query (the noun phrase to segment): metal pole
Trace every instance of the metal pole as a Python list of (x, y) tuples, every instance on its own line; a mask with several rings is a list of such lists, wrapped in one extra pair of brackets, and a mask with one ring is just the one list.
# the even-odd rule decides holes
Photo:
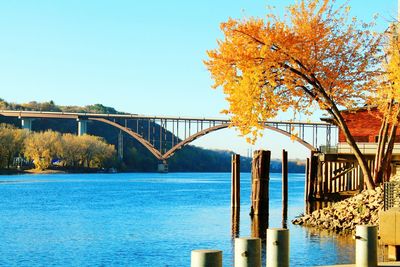
[(234, 267), (261, 267), (262, 263), (261, 258), (261, 238), (256, 238), (247, 237), (243, 238), (236, 238), (235, 241), (234, 265)]
[(378, 266), (377, 263), (377, 226), (357, 225), (356, 228), (356, 237), (355, 235), (356, 243), (356, 267), (374, 267)]
[(193, 250), (191, 253), (191, 267), (222, 267), (222, 251), (220, 250)]
[(266, 265), (268, 267), (289, 267), (289, 230), (287, 229), (277, 228), (279, 229), (267, 229), (267, 233), (266, 248), (267, 248)]

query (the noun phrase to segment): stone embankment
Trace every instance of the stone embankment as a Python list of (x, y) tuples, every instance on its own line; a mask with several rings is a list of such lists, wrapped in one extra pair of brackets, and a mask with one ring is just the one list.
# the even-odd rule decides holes
[(379, 225), (378, 211), (383, 210), (384, 200), (384, 193), (382, 187), (378, 187), (374, 190), (366, 190), (355, 196), (332, 204), (331, 206), (321, 209), (315, 211), (310, 214), (302, 215), (294, 219), (292, 223), (296, 225), (301, 225), (334, 231), (337, 232), (353, 232), (356, 225)]

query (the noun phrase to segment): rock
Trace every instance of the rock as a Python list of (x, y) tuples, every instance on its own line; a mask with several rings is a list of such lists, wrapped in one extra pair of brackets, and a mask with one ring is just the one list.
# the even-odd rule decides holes
[(292, 221), (293, 224), (311, 226), (338, 232), (343, 232), (354, 231), (357, 224), (372, 224), (377, 225), (379, 221), (378, 211), (383, 210), (383, 187), (378, 187), (374, 190), (365, 190), (359, 194), (351, 198), (335, 203), (330, 206), (313, 212), (313, 213), (300, 216)]

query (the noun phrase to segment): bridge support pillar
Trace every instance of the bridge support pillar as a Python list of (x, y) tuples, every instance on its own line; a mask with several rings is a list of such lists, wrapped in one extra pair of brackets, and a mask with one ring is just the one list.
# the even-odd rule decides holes
[(123, 134), (121, 130), (120, 131), (118, 137), (118, 157), (121, 161), (123, 158)]
[(78, 135), (81, 136), (87, 134), (87, 120), (84, 120), (78, 119)]
[(166, 161), (165, 160), (163, 161), (158, 163), (158, 172), (163, 173), (167, 173), (168, 171), (168, 165)]
[(33, 119), (31, 118), (21, 118), (21, 125), (22, 129), (27, 129), (25, 130), (31, 131), (32, 129), (32, 123)]

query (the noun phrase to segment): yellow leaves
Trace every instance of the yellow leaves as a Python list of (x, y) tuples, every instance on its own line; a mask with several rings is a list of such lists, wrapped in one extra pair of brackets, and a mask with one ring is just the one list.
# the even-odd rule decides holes
[(383, 79), (380, 85), (376, 91), (371, 102), (372, 104), (376, 105), (383, 116), (389, 123), (397, 123), (398, 119), (398, 112), (400, 104), (400, 42), (398, 36), (398, 25), (393, 24), (390, 31), (388, 31), (387, 36), (388, 43), (385, 50), (386, 54), (386, 58), (382, 63), (385, 71), (381, 78)]
[(284, 19), (270, 13), (266, 15), (266, 21), (255, 18), (239, 20), (230, 19), (220, 25), (225, 38), (218, 42), (218, 48), (207, 52), (208, 58), (205, 63), (214, 81), (214, 87), (222, 87), (229, 103), (229, 109), (223, 113), (232, 115), (233, 124), (238, 127), (243, 135), (250, 134), (257, 138), (256, 132), (264, 127), (259, 122), (275, 117), (279, 111), (291, 110), (302, 113), (311, 114), (315, 105), (324, 110), (330, 110), (333, 105), (344, 107), (352, 107), (359, 104), (371, 95), (365, 88), (374, 90), (375, 78), (379, 70), (378, 64), (379, 40), (368, 31), (369, 23), (366, 30), (358, 28), (356, 20), (348, 24), (348, 9), (345, 5), (335, 9), (333, 0), (299, 0), (296, 4), (289, 6)]
[(298, 138), (298, 133), (293, 133), (293, 135), (292, 133), (290, 137), (291, 141), (296, 141)]
[(46, 131), (44, 132), (34, 132), (29, 134), (24, 141), (24, 155), (29, 159), (33, 160), (35, 167), (41, 170), (46, 169), (50, 167), (53, 159), (60, 159), (64, 166), (75, 167), (82, 167), (97, 168), (102, 167), (105, 161), (110, 160), (115, 156), (115, 150), (114, 146), (107, 144), (101, 137), (87, 135), (79, 136), (68, 134), (62, 135), (53, 131)]

